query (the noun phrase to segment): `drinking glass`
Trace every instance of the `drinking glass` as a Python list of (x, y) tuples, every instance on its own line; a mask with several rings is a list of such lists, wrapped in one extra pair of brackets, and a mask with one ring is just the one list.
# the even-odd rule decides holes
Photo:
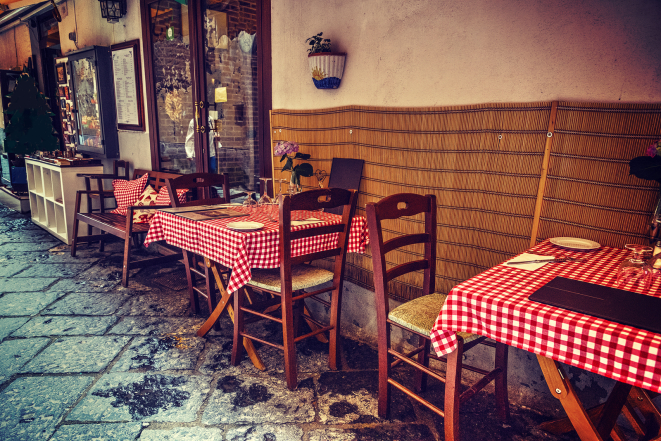
[(268, 181), (272, 181), (272, 178), (261, 178), (259, 179), (263, 181), (262, 192), (262, 193), (258, 201), (258, 205), (268, 204), (272, 203), (272, 198), (268, 196)]
[(252, 191), (246, 191), (247, 195), (246, 199), (243, 201), (242, 206), (248, 209), (248, 212), (252, 214), (254, 212), (258, 205), (257, 201), (251, 196), (256, 192)]
[(648, 288), (652, 279), (652, 268), (645, 260), (651, 256), (653, 248), (649, 246), (634, 244), (626, 244), (625, 248), (632, 251), (632, 256), (624, 261), (619, 267), (617, 279), (617, 285), (625, 284), (630, 282), (643, 284), (644, 289)]
[(278, 179), (279, 187), (279, 191), (275, 198), (276, 201), (279, 201), (282, 195), (284, 194), (282, 189), (282, 185), (284, 184), (288, 184), (289, 182), (289, 180), (284, 179), (280, 179), (279, 181)]

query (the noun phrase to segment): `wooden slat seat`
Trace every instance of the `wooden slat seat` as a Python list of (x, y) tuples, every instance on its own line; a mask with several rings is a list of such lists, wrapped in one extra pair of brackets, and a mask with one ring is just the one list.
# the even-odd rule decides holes
[[(145, 233), (149, 230), (149, 223), (133, 223), (133, 214), (135, 210), (167, 208), (171, 205), (153, 206), (137, 206), (127, 207), (127, 216), (106, 212), (105, 199), (114, 198), (114, 193), (110, 191), (104, 191), (101, 183), (102, 179), (126, 179), (122, 176), (117, 176), (117, 169), (113, 175), (87, 175), (87, 189), (78, 191), (76, 195), (75, 213), (71, 251), (71, 256), (75, 258), (78, 242), (87, 242), (100, 241), (99, 250), (103, 251), (104, 241), (111, 235), (124, 240), (124, 252), (122, 282), (122, 286), (127, 287), (130, 269), (138, 268), (155, 264), (178, 260), (182, 258), (181, 252), (134, 261), (130, 261), (131, 247), (131, 240), (136, 234)], [(136, 169), (133, 174), (134, 180), (148, 172), (149, 178), (147, 184), (152, 186), (158, 192), (165, 184), (166, 180), (182, 176), (178, 174)], [(88, 224), (88, 235), (78, 237), (79, 221)], [(89, 179), (97, 179), (98, 190), (90, 190)], [(80, 212), (82, 197), (87, 198), (87, 212)], [(93, 209), (91, 201), (95, 197), (100, 201), (99, 208)], [(91, 234), (92, 227), (101, 230), (102, 234)], [(127, 167), (127, 163), (122, 166)], [(138, 242), (134, 240), (134, 245)]]

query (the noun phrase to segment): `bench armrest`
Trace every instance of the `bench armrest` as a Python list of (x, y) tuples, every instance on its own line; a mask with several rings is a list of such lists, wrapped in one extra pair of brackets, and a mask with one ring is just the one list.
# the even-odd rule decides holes
[(128, 212), (130, 213), (137, 210), (155, 210), (165, 208), (171, 208), (171, 205), (153, 205), (149, 206), (131, 206), (127, 207)]
[(77, 176), (80, 177), (88, 178), (93, 179), (126, 179), (123, 177), (112, 174), (92, 174), (78, 173)]
[(78, 195), (79, 194), (85, 194), (92, 195), (94, 194), (99, 195), (105, 197), (113, 197), (114, 199), (114, 192), (109, 190), (104, 191), (94, 190), (77, 190)]

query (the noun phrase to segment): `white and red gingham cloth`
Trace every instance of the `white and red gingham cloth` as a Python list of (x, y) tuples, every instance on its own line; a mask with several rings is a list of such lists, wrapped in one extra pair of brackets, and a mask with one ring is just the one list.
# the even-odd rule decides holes
[[(278, 268), (280, 263), (278, 223), (270, 220), (264, 213), (257, 210), (249, 216), (205, 221), (194, 221), (158, 210), (152, 220), (145, 242), (145, 246), (152, 242), (163, 240), (170, 244), (206, 257), (232, 269), (232, 273), (227, 286), (227, 292), (233, 292), (245, 285), (252, 277), (251, 268)], [(329, 249), (337, 246), (338, 233), (299, 239), (292, 242), (292, 256)], [(367, 225), (365, 217), (355, 216), (352, 222), (347, 252), (363, 253), (368, 242)], [(323, 212), (293, 212), (292, 219), (306, 219), (312, 217), (325, 221), (293, 227), (291, 231), (341, 223), (341, 216)], [(225, 227), (229, 222), (243, 222), (250, 221), (263, 223), (265, 228), (250, 232), (243, 232), (231, 230)], [(239, 211), (247, 211), (242, 207), (230, 207)]]
[[(549, 263), (533, 272), (502, 264), (488, 270), (458, 285), (451, 290), (430, 335), (434, 349), (439, 356), (455, 351), (457, 341), (454, 331), (463, 331), (486, 336), (500, 342), (642, 388), (661, 393), (661, 335), (651, 332), (528, 300), (528, 296), (556, 276), (612, 287), (616, 287), (617, 271), (620, 263), (631, 255), (627, 250), (605, 247), (587, 252), (564, 250), (545, 241), (530, 249), (530, 253), (589, 258), (582, 262)], [(648, 290), (632, 283), (617, 288), (661, 298), (661, 277), (657, 277)]]

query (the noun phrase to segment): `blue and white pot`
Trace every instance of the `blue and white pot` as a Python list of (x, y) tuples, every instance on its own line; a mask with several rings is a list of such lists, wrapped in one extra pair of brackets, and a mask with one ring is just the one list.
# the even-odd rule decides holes
[(310, 71), (314, 83), (317, 89), (335, 89), (339, 87), (342, 77), (345, 63), (346, 53), (317, 53), (308, 55), (308, 59)]

